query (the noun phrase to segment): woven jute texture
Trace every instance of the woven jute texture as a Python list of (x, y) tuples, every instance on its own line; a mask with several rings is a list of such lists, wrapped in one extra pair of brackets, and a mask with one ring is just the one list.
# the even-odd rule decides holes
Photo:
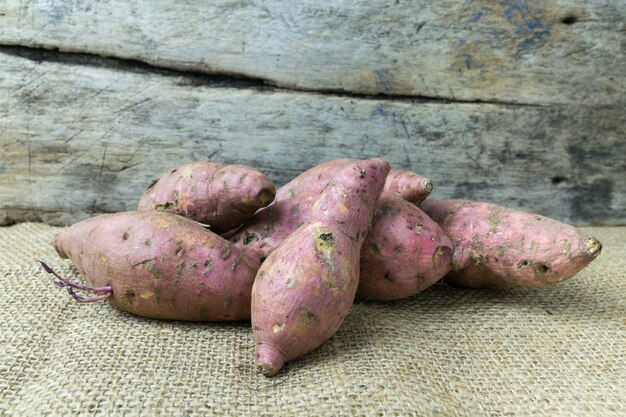
[(356, 304), (336, 335), (317, 350), (287, 366), (276, 378), (268, 379), (257, 374), (253, 362), (253, 345), (249, 323), (227, 324), (167, 322), (139, 318), (118, 310), (105, 303), (83, 305), (75, 303), (64, 291), (56, 288), (34, 260), (43, 259), (65, 276), (77, 277), (74, 268), (55, 254), (50, 241), (60, 229), (40, 224), (23, 224), (0, 229), (0, 416), (72, 415), (125, 416), (202, 416), (206, 415), (303, 416), (408, 416), (412, 415), (477, 416), (626, 416), (626, 228), (602, 228), (584, 229), (604, 242), (603, 254), (575, 278), (553, 287), (533, 290), (468, 290), (439, 285), (402, 302)]

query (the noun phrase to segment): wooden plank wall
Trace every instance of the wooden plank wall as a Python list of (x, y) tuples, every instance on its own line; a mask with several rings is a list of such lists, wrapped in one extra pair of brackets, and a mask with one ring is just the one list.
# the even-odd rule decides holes
[(198, 159), (248, 164), (267, 173), (279, 185), (316, 163), (333, 158), (384, 156), (394, 167), (413, 170), (434, 179), (436, 198), (459, 197), (478, 199), (537, 212), (575, 224), (626, 223), (626, 59), (624, 55), (626, 11), (620, 1), (395, 1), (332, 2), (332, 6), (300, 1), (188, 1), (181, 5), (170, 1), (4, 0), (0, 10), (0, 224), (31, 220), (65, 225), (96, 213), (133, 209), (145, 186), (169, 166)]

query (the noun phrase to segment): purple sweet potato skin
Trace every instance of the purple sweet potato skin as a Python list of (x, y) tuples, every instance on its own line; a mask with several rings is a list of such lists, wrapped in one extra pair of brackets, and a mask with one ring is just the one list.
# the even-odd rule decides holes
[(385, 186), (383, 190), (383, 194), (389, 194), (398, 196), (414, 204), (419, 204), (429, 196), (434, 188), (431, 180), (427, 178), (410, 171), (398, 170), (391, 170), (387, 178)]
[[(452, 244), (439, 227), (414, 205), (404, 199), (421, 194), (425, 198), (421, 184), (428, 180), (411, 172), (390, 170), (390, 174), (395, 173), (393, 190), (401, 190), (391, 195), (384, 195), (384, 190), (389, 188), (389, 176), (386, 181), (381, 199), (377, 204), (377, 213), (385, 215), (374, 216), (372, 227), (362, 254), (360, 283), (357, 295), (358, 299), (381, 300), (391, 300), (405, 298), (425, 289), (439, 280), (449, 271), (452, 252)], [(321, 193), (336, 181), (341, 172), (362, 162), (352, 158), (325, 162), (306, 171), (278, 189), (275, 203), (257, 212), (231, 239), (235, 245), (244, 250), (254, 259), (261, 262), (284, 241), (287, 236), (309, 220), (313, 205)], [(423, 226), (419, 234), (414, 231), (418, 223)], [(400, 257), (398, 250), (405, 250)], [(413, 223), (409, 230), (406, 226)], [(382, 206), (384, 200), (387, 204)]]
[(153, 318), (200, 321), (232, 321), (249, 319), (251, 290), (258, 265), (218, 235), (206, 230), (198, 223), (174, 214), (152, 211), (139, 212), (127, 212), (98, 216), (75, 224), (55, 237), (55, 246), (60, 256), (71, 260), (80, 273), (92, 286), (112, 286), (112, 296), (107, 300), (116, 307), (141, 316)]
[(364, 164), (367, 160), (347, 159), (341, 159), (322, 163), (304, 172), (277, 190), (274, 203), (260, 210), (229, 238), (238, 247), (243, 250), (252, 258), (261, 262), (293, 232), (300, 226), (309, 221), (313, 205), (324, 191), (335, 183), (335, 179), (343, 172)]
[(259, 270), (252, 292), (252, 321), (256, 350), (257, 363), (265, 375), (275, 375), (285, 362), (294, 359), (315, 348), (333, 335), (347, 314), (353, 301), (358, 284), (360, 249), (373, 215), (374, 208), (390, 166), (384, 161), (379, 159), (360, 162), (350, 167), (343, 169), (313, 204), (308, 221), (285, 239), (268, 257)]
[(286, 200), (300, 197), (313, 195), (321, 193), (325, 189), (329, 182), (335, 179), (337, 174), (346, 168), (352, 166), (360, 161), (356, 159), (340, 159), (323, 162), (305, 171), (278, 189), (276, 193), (276, 201)]
[[(253, 259), (257, 259), (261, 262), (291, 233), (308, 220), (313, 204), (322, 192), (333, 183), (341, 171), (363, 162), (356, 159), (341, 159), (324, 162), (305, 171), (278, 189), (274, 203), (260, 210), (229, 238), (237, 246), (246, 251)], [(382, 194), (387, 190), (411, 202), (420, 201), (429, 194), (425, 192), (424, 184), (431, 183), (428, 179), (408, 171), (390, 170), (389, 175), (394, 174), (394, 179), (390, 182), (388, 175)]]
[(290, 234), (303, 224), (310, 214), (312, 205), (319, 194), (315, 194), (286, 200), (276, 201), (269, 206), (260, 210), (239, 229), (235, 233), (230, 239), (236, 247), (245, 252), (259, 264), (265, 260), (273, 250), (277, 248), (286, 238)]
[(387, 195), (380, 198), (372, 223), (372, 227), (363, 243), (360, 263), (361, 275), (356, 297), (360, 299), (381, 300), (394, 300), (409, 297), (427, 288), (437, 282), (450, 271), (453, 251), (453, 244), (438, 225), (416, 206), (398, 196)]
[(274, 198), (276, 189), (268, 178), (258, 171), (244, 165), (231, 165), (209, 162), (196, 162), (179, 166), (168, 171), (158, 180), (148, 187), (138, 205), (138, 210), (155, 210), (178, 214), (208, 225), (217, 235), (226, 232), (238, 226), (251, 217), (259, 208), (267, 206)]
[(427, 200), (419, 206), (439, 224), (455, 245), (452, 272), (446, 276), (445, 280), (456, 285), (475, 288), (539, 287), (560, 282), (573, 276), (599, 255), (602, 246), (597, 239), (585, 236), (575, 227), (535, 214), (513, 210), (491, 204), (464, 200)]
[[(351, 159), (341, 159), (322, 163), (304, 172), (277, 190), (276, 195), (276, 201), (285, 200), (321, 192), (325, 187), (328, 182), (334, 179), (337, 172), (355, 162), (357, 160)], [(429, 196), (433, 189), (433, 185), (431, 180), (425, 177), (410, 171), (400, 170), (390, 170), (383, 189), (382, 194), (392, 194), (400, 197), (415, 204), (418, 204)]]

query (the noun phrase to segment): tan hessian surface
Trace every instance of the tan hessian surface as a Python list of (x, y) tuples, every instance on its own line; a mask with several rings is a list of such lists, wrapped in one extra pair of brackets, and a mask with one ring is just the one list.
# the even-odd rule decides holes
[(288, 365), (276, 378), (267, 379), (257, 374), (253, 364), (253, 347), (250, 325), (168, 322), (137, 318), (105, 304), (78, 305), (63, 291), (56, 288), (34, 260), (43, 259), (65, 276), (76, 276), (69, 262), (59, 259), (50, 243), (58, 228), (27, 222), (0, 230), (0, 416), (76, 415), (121, 416), (287, 415), (378, 416), (439, 415), (626, 416), (626, 228), (586, 228), (605, 244), (602, 255), (576, 277), (557, 286), (535, 290), (477, 291), (438, 285), (408, 300), (392, 303), (358, 303), (336, 335), (316, 351)]

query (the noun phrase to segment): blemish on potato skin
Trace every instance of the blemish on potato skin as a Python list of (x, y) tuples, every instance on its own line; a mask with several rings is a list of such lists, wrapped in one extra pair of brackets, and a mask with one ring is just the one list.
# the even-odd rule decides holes
[(176, 267), (175, 273), (178, 278), (183, 272), (185, 264), (184, 262), (180, 262)]
[(332, 257), (332, 253), (335, 246), (334, 237), (331, 230), (325, 227), (320, 227), (314, 231), (313, 236), (314, 245), (317, 253), (321, 259), (330, 269), (330, 271), (334, 271), (334, 266)]
[(328, 232), (324, 232), (320, 234), (319, 235), (319, 239), (323, 240), (324, 242), (328, 242), (332, 243), (333, 241), (333, 236), (331, 232), (329, 230)]
[(138, 262), (130, 266), (132, 267), (130, 268), (134, 268), (141, 265), (142, 266), (144, 266), (146, 263), (151, 261), (152, 259), (153, 258), (149, 258)]
[(161, 303), (162, 288), (158, 286), (154, 288), (154, 294), (155, 292), (154, 298), (154, 302), (157, 304)]
[(158, 279), (162, 279), (165, 277), (164, 276), (161, 270), (151, 261), (146, 261), (148, 262), (143, 263), (144, 268), (153, 275), (153, 277)]
[(307, 310), (301, 310), (298, 318), (298, 322), (297, 323), (299, 327), (310, 327), (315, 323), (317, 319), (315, 315), (311, 312)]
[(497, 227), (501, 224), (501, 220), (499, 214), (501, 210), (495, 209), (497, 210), (492, 211), (487, 218), (487, 222), (490, 226), (490, 230), (487, 233), (487, 235), (492, 235), (496, 233)]
[(233, 263), (231, 268), (233, 272), (234, 271), (236, 270), (242, 258), (243, 254), (242, 252), (239, 252), (236, 257), (236, 258)]
[(482, 261), (482, 259), (481, 254), (477, 252), (474, 250), (470, 250), (469, 257), (473, 260), (476, 265), (480, 265)]
[(373, 244), (368, 245), (368, 249), (371, 254), (376, 255), (380, 255), (380, 251), (377, 245), (375, 243)]
[(206, 259), (203, 265), (205, 269), (205, 275), (210, 275), (213, 270), (213, 264), (210, 259)]
[(336, 283), (334, 278), (332, 274), (328, 274), (322, 278), (321, 281), (324, 286), (331, 290), (331, 292), (336, 293), (337, 289)]
[(227, 241), (224, 245), (220, 251), (220, 255), (221, 259), (225, 259), (229, 257), (231, 253), (232, 247), (232, 243)]
[(139, 298), (146, 300), (148, 300), (154, 298), (155, 294), (153, 291), (147, 290), (139, 293)]
[(288, 278), (286, 283), (286, 287), (287, 289), (291, 289), (293, 288), (295, 284), (293, 279), (292, 278)]
[(543, 263), (536, 263), (534, 264), (533, 265), (533, 269), (538, 277), (543, 277), (546, 275), (550, 274), (552, 271), (550, 267), (547, 264)]
[(480, 254), (484, 251), (484, 243), (482, 242), (477, 234), (472, 235), (472, 249)]
[(144, 243), (145, 246), (150, 247), (152, 244), (151, 240), (149, 239), (147, 239)]
[(172, 203), (170, 202), (165, 202), (167, 203), (158, 204), (155, 206), (155, 210), (158, 211), (165, 211), (169, 210), (172, 206)]
[(367, 198), (364, 191), (360, 191), (362, 192), (358, 192), (357, 197), (365, 204), (369, 203), (368, 202)]
[(254, 239), (255, 238), (255, 234), (254, 233), (244, 232), (242, 242), (244, 246), (246, 246), (250, 244)]
[(381, 200), (378, 207), (375, 212), (373, 218), (373, 223), (375, 223), (384, 217), (396, 217), (400, 211), (400, 209), (396, 207), (391, 206), (387, 201)]
[(501, 220), (499, 216), (499, 210), (493, 210), (487, 217), (487, 221), (490, 226), (494, 227), (498, 226), (501, 222)]
[(124, 294), (124, 297), (125, 301), (129, 304), (133, 304), (136, 300), (136, 293), (132, 290), (128, 289)]
[(277, 323), (273, 325), (272, 328), (273, 333), (277, 333), (283, 329), (285, 325), (285, 323)]

